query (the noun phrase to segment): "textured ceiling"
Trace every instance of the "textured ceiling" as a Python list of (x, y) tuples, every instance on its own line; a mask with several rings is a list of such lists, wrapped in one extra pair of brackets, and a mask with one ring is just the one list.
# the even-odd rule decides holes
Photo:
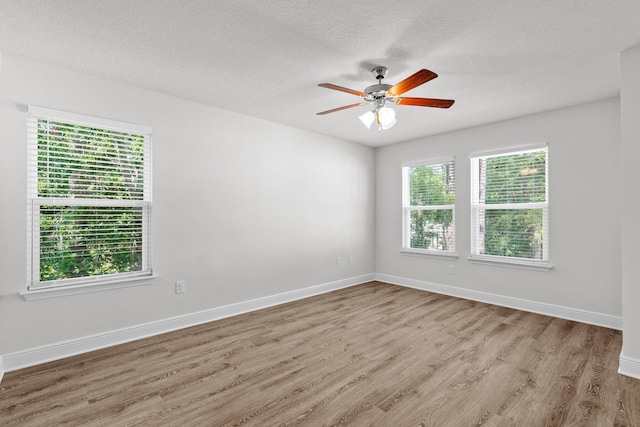
[[(640, 0), (531, 0), (441, 1), (413, 0), (391, 1), (329, 0), (0, 0), (0, 52), (48, 63), (264, 119), (372, 146), (379, 146), (618, 95), (619, 91), (619, 52), (640, 43)], [(366, 111), (366, 106), (318, 116), (314, 113), (360, 101), (356, 96), (316, 86), (323, 81), (359, 90), (376, 82), (369, 70), (378, 64), (390, 68), (384, 83), (394, 84), (424, 67), (437, 73), (440, 77), (411, 91), (406, 96), (456, 99), (456, 103), (449, 109), (397, 106), (397, 125), (388, 131), (367, 130), (356, 117)]]

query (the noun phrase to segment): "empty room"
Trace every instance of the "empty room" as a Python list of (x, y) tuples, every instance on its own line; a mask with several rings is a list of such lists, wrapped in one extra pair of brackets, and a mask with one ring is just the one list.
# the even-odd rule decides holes
[(0, 426), (220, 426), (225, 425), (486, 426), (640, 426), (640, 109), (640, 3), (636, 0), (444, 1), (71, 0), (0, 0)]

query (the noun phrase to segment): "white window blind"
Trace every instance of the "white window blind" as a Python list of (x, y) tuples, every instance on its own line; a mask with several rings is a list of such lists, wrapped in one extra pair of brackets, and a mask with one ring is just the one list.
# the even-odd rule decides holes
[(454, 253), (455, 246), (455, 161), (451, 159), (428, 161), (407, 165), (402, 168), (403, 180), (403, 222), (402, 226), (403, 238), (403, 250), (413, 252), (436, 253)]
[(137, 276), (151, 275), (151, 130), (145, 127), (30, 106), (28, 120), (28, 215), (29, 277), (28, 290), (84, 283), (98, 283), (128, 279)]
[(471, 258), (500, 258), (515, 262), (532, 263), (549, 261), (549, 212), (547, 147), (532, 149), (471, 158), (472, 186), (471, 210), (472, 226)]

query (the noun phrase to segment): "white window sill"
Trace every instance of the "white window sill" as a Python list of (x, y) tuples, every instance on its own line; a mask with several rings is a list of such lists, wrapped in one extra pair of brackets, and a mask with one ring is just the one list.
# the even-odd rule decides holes
[(30, 290), (20, 293), (24, 299), (30, 301), (74, 295), (87, 293), (104, 291), (123, 288), (150, 285), (157, 276), (146, 275), (123, 279), (123, 278), (90, 283), (86, 283)]
[(549, 271), (553, 266), (547, 261), (537, 261), (518, 258), (513, 258), (494, 256), (481, 256), (475, 255), (468, 258), (471, 263), (477, 264), (492, 265), (502, 267), (514, 268), (541, 271)]
[(404, 255), (428, 257), (439, 259), (454, 260), (458, 258), (458, 254), (454, 252), (435, 251), (415, 249), (404, 248), (399, 251)]

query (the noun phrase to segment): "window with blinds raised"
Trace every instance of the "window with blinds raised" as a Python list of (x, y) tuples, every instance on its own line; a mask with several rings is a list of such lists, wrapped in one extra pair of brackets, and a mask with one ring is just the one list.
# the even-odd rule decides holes
[(403, 196), (402, 247), (403, 251), (409, 252), (453, 255), (455, 250), (455, 161), (451, 159), (422, 162), (404, 165), (402, 169), (403, 181)]
[(546, 265), (549, 260), (549, 216), (547, 147), (474, 157), (471, 158), (472, 186), (471, 214), (472, 224), (471, 258), (533, 265)]
[(29, 225), (28, 242), (30, 253), (28, 290), (32, 290), (89, 283), (106, 283), (130, 280), (151, 275), (151, 130), (145, 127), (29, 106), (28, 125), (28, 207)]

